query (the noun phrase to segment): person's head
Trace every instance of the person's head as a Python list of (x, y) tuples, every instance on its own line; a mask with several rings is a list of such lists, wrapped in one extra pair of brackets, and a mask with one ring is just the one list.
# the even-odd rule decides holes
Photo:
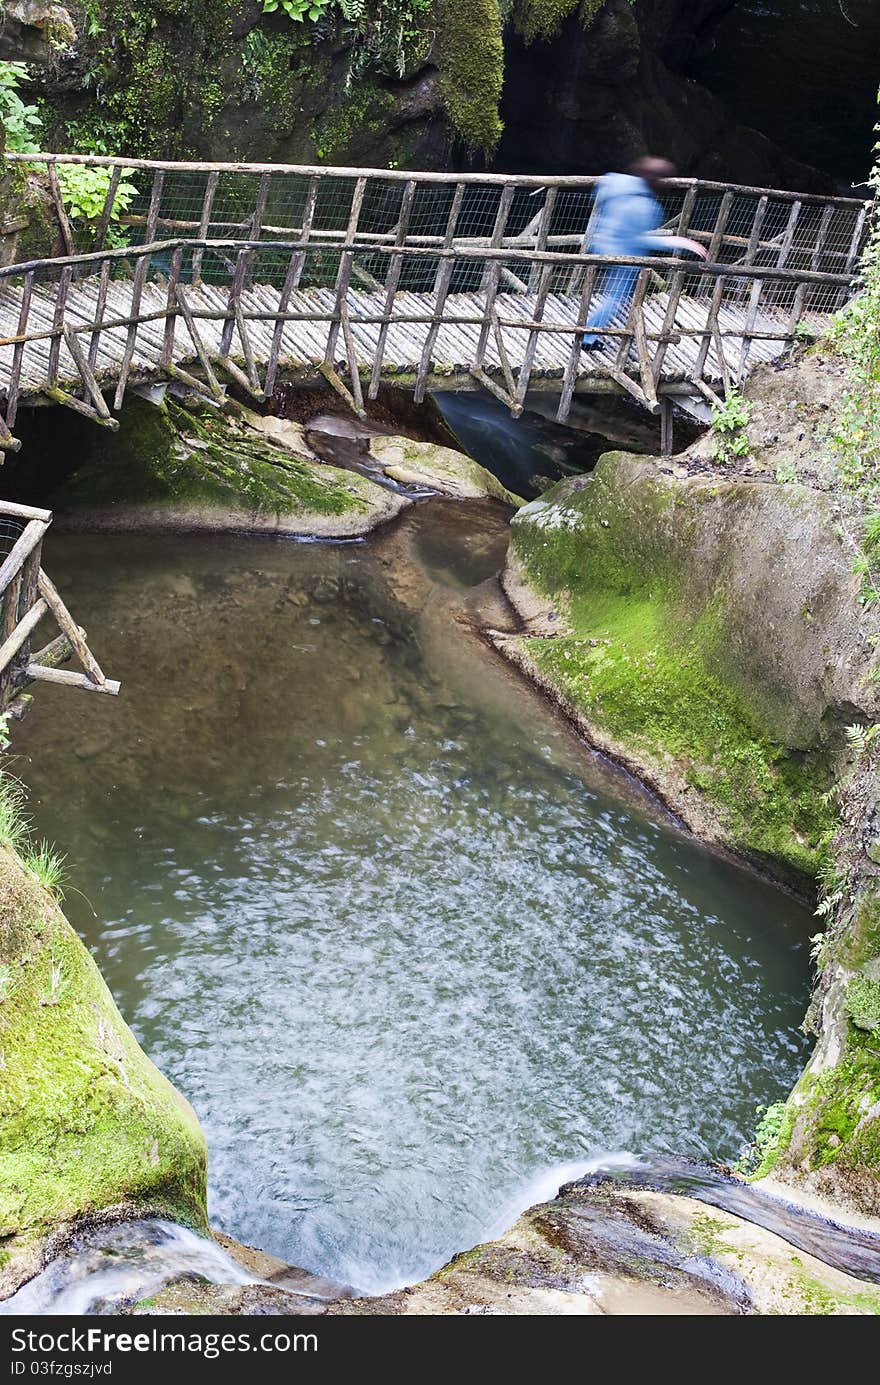
[(642, 178), (652, 190), (657, 189), (667, 179), (676, 176), (676, 168), (674, 164), (665, 159), (653, 156), (646, 156), (637, 160), (629, 167), (628, 171), (631, 175)]

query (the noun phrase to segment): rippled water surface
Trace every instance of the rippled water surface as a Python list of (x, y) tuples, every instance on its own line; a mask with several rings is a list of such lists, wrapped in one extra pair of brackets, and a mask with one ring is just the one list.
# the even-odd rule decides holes
[(108, 671), (125, 683), (118, 703), (43, 686), (16, 742), (40, 831), (62, 843), (72, 862), (70, 880), (92, 903), (69, 891), (67, 905), (144, 1047), (195, 1105), (210, 1141), (212, 1218), (226, 1231), (295, 1262), (371, 1290), (420, 1276), (490, 1232), (560, 1165), (619, 1149), (733, 1157), (752, 1126), (755, 1103), (776, 1099), (795, 1076), (805, 1049), (797, 1028), (807, 1000), (809, 918), (789, 899), (703, 852), (663, 823), (632, 783), (589, 756), (535, 696), (460, 621), (473, 589), (499, 566), (506, 538), (501, 507), (435, 501), (411, 511), (394, 530), (365, 544), (321, 545), (249, 539), (50, 537), (44, 558)]

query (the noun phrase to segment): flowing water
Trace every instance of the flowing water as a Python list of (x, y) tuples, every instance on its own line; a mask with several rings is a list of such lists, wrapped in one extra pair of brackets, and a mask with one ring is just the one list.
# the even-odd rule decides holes
[(542, 1188), (606, 1149), (733, 1158), (752, 1128), (755, 1105), (783, 1095), (805, 1058), (798, 1026), (808, 998), (810, 916), (786, 896), (705, 852), (665, 821), (630, 780), (592, 755), (460, 619), (503, 559), (507, 517), (499, 505), (434, 501), (412, 508), (394, 528), (364, 543), (324, 544), (214, 537), (135, 538), (50, 535), (43, 558), (109, 672), (124, 681), (118, 702), (42, 687), (15, 742), (39, 831), (63, 844), (72, 867), (66, 904), (145, 1049), (194, 1104), (210, 1143), (210, 1215), (224, 1231), (291, 1261), (371, 1292), (422, 1276), (511, 1219)]

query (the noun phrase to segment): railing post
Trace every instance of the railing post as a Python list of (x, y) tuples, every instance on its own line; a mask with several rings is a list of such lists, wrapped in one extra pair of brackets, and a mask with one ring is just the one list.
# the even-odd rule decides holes
[[(272, 397), (285, 326), (284, 315), (287, 311), (291, 296), (298, 288), (305, 263), (306, 249), (302, 248), (293, 252), (282, 288), (278, 308), (279, 316), (275, 324), (263, 388), (266, 398)], [(309, 182), (303, 213), (300, 239), (303, 246), (308, 242), (312, 228), (320, 181), (314, 175)]]
[(465, 185), (459, 182), (456, 186), (447, 220), (442, 249), (448, 253), (439, 260), (435, 277), (432, 317), (422, 348), (415, 385), (414, 398), (417, 403), (423, 401), (426, 381), (430, 368), (433, 350), (442, 321), (446, 301), (455, 267), (455, 260), (452, 254), (454, 239), (465, 191)]
[(333, 368), (336, 346), (342, 322), (341, 307), (346, 300), (351, 278), (354, 250), (360, 214), (367, 185), (367, 177), (361, 176), (356, 181), (353, 193), (347, 229), (335, 285), (336, 296), (333, 317), (329, 326), (324, 359), (324, 364), (328, 367)]
[[(138, 319), (143, 289), (149, 267), (151, 255), (143, 253), (138, 260), (132, 284), (130, 323), (114, 399), (114, 408), (117, 412), (122, 408), (128, 376), (134, 355), (138, 328)], [(146, 228), (146, 243), (150, 245), (154, 241), (164, 182), (164, 171), (159, 169), (154, 176)]]
[[(386, 278), (383, 320), (380, 325), (368, 392), (369, 398), (374, 400), (377, 396), (387, 335), (393, 311), (393, 307), (401, 275), (404, 257), (402, 253), (395, 253), (391, 257)], [(395, 249), (403, 247), (406, 241), (412, 207), (417, 186), (414, 180), (410, 180), (405, 185), (395, 239)]]

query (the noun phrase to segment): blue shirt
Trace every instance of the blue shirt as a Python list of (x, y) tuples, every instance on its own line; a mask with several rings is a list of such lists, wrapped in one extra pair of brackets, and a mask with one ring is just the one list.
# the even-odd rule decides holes
[(671, 252), (667, 238), (656, 233), (663, 220), (663, 209), (646, 182), (641, 178), (629, 174), (609, 173), (600, 178), (597, 186), (595, 203), (596, 215), (592, 228), (589, 245), (589, 253), (626, 257), (639, 257), (656, 250)]

